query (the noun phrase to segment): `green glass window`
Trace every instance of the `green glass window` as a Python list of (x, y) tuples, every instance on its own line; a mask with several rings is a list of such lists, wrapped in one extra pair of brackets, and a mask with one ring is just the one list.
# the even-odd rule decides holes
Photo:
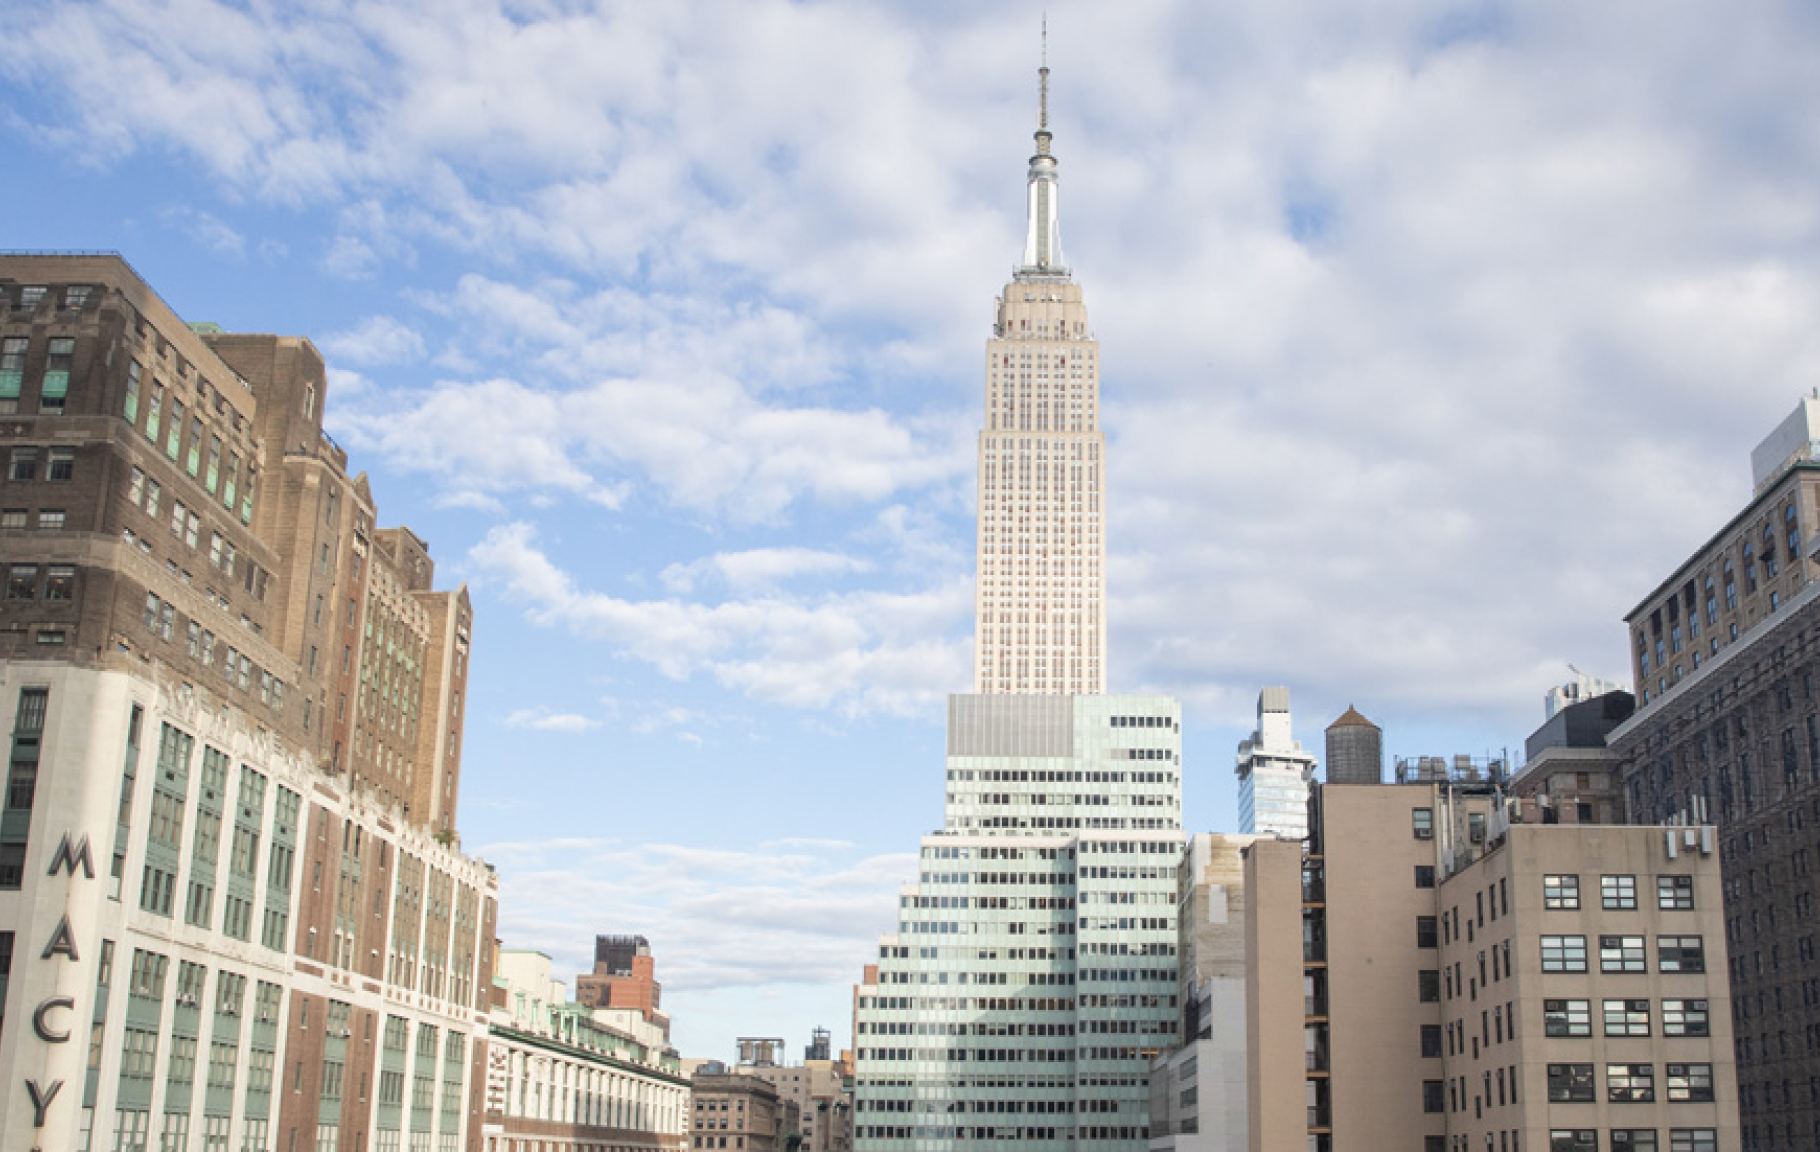
[(128, 361), (127, 383), (123, 409), (123, 417), (130, 424), (136, 424), (140, 397), (141, 368), (137, 361)]
[(25, 361), (29, 340), (24, 337), (11, 337), (0, 341), (0, 399), (17, 400), (20, 396), (23, 382)]
[(75, 348), (75, 339), (66, 337), (49, 339), (46, 366), (41, 382), (40, 397), (40, 411), (59, 412), (63, 410), (68, 392)]

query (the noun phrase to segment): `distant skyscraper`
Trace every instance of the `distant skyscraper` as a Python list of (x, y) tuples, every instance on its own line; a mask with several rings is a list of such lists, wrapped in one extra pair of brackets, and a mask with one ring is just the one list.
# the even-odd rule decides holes
[(1383, 782), (1382, 730), (1349, 704), (1348, 710), (1328, 726), (1325, 735), (1325, 782), (1339, 784), (1378, 784)]
[(1248, 740), (1240, 742), (1235, 770), (1240, 784), (1240, 833), (1303, 840), (1308, 832), (1307, 803), (1316, 760), (1293, 738), (1288, 687), (1264, 687), (1257, 704), (1257, 727)]
[(979, 693), (1100, 694), (1106, 690), (1104, 593), (1103, 436), (1099, 424), (1099, 364), (1080, 290), (1062, 261), (1057, 210), (1058, 178), (1047, 122), (1045, 66), (1035, 153), (1029, 161), (1029, 225), (1023, 260), (999, 299), (993, 335), (987, 346), (985, 422), (979, 437), (975, 686)]
[(950, 697), (943, 828), (922, 840), (919, 882), (900, 891), (899, 930), (881, 941), (877, 963), (857, 992), (855, 1148), (871, 1152), (920, 1152), (981, 1144), (1027, 1152), (1140, 1152), (1149, 1137), (1149, 1058), (1178, 1044), (1176, 874), (1181, 853), (1179, 707), (1168, 697), (1105, 696), (1101, 436), (1098, 430), (1097, 355), (1076, 287), (1061, 262), (1045, 94), (1030, 169), (1030, 225), (1024, 260), (1001, 298), (989, 355), (980, 481), (977, 694)]
[(1614, 682), (1592, 677), (1575, 669), (1575, 678), (1567, 683), (1552, 688), (1544, 695), (1545, 719), (1552, 718), (1558, 713), (1574, 704), (1591, 700), (1621, 690), (1622, 686)]

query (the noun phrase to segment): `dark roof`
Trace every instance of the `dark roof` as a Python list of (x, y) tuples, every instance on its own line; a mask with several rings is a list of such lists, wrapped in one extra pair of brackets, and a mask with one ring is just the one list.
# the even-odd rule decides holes
[(1356, 708), (1349, 704), (1348, 710), (1328, 726), (1328, 730), (1346, 727), (1368, 727), (1374, 729), (1379, 729), (1376, 725), (1356, 710)]

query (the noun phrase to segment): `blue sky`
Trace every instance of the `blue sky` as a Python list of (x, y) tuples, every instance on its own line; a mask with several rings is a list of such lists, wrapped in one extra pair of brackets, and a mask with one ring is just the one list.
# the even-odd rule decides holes
[[(847, 1035), (849, 986), (893, 917), (918, 836), (940, 823), (942, 697), (969, 686), (974, 439), (992, 302), (1019, 253), (1040, 8), (1031, 5), (883, 4), (95, 0), (44, 4), (0, 44), (5, 248), (119, 250), (184, 318), (312, 337), (331, 364), (330, 428), (372, 476), (385, 522), (409, 524), (431, 541), (442, 582), (468, 581), (479, 616), (461, 811), (464, 845), (500, 866), (503, 939), (583, 968), (597, 931), (650, 937), (685, 1054), (726, 1057), (737, 1035)], [(1198, 831), (1235, 826), (1232, 755), (1263, 683), (1290, 684), (1305, 744), (1351, 701), (1382, 724), (1393, 756), (1517, 748), (1568, 664), (1616, 678), (1625, 667), (1622, 615), (1745, 499), (1750, 447), (1820, 379), (1816, 15), (1796, 3), (1731, 6), (1385, 3), (1361, 8), (1275, 3), (1048, 4), (1064, 239), (1101, 342), (1108, 437), (1112, 687), (1179, 695), (1186, 707), (1187, 820)]]

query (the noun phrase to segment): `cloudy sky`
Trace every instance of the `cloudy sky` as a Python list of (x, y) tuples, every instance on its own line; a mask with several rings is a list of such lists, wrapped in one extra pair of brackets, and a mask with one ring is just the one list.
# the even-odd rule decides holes
[[(849, 987), (893, 915), (918, 836), (940, 823), (942, 697), (969, 686), (974, 444), (992, 304), (1020, 251), (1041, 8), (1024, 4), (569, 3), (564, 0), (92, 0), (39, 5), (0, 42), (4, 247), (119, 250), (185, 319), (310, 336), (332, 364), (331, 429), (372, 476), (385, 522), (411, 524), (432, 543), (443, 583), (468, 582), (479, 617), (462, 806), (463, 843), (501, 868), (503, 938), (583, 968), (597, 931), (650, 937), (685, 1054), (728, 1057), (735, 1035), (848, 1034)], [(1048, 3), (1064, 241), (1102, 344), (1108, 434), (1112, 687), (1177, 694), (1187, 710), (1187, 817), (1198, 831), (1235, 827), (1232, 755), (1263, 683), (1290, 684), (1306, 744), (1351, 701), (1383, 725), (1392, 755), (1517, 748), (1568, 665), (1615, 678), (1624, 671), (1623, 613), (1743, 502), (1750, 449), (1819, 379), (1820, 13), (1799, 4), (1126, 3)]]

